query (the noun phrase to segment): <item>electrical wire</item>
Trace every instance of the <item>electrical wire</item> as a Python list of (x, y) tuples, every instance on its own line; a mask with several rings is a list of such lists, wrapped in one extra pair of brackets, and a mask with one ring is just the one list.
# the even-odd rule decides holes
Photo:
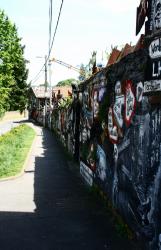
[(50, 51), (51, 41), (51, 37), (52, 23), (52, 0), (49, 0), (49, 40), (48, 47)]
[[(36, 81), (38, 80), (38, 76), (39, 76), (42, 70), (43, 70), (49, 59), (52, 49), (54, 43), (57, 30), (61, 14), (63, 4), (64, 0), (62, 0), (61, 3), (58, 16), (55, 29), (51, 44), (50, 48), (49, 49), (48, 55), (45, 61), (45, 62), (40, 70), (32, 80), (31, 83), (32, 84)], [(51, 7), (51, 2), (50, 5)], [(50, 14), (51, 16), (51, 11)], [(50, 19), (51, 21), (51, 18)]]
[(59, 11), (59, 13), (56, 25), (54, 33), (51, 44), (49, 51), (49, 53), (47, 59), (48, 60), (50, 56), (52, 48), (54, 43), (57, 30), (60, 18), (61, 13), (64, 0), (62, 0), (61, 5)]
[(40, 75), (43, 70), (45, 66), (45, 62), (42, 67), (39, 71), (31, 81), (31, 84), (35, 83), (40, 77)]
[[(51, 36), (52, 22), (52, 0), (49, 0), (49, 42), (48, 47), (49, 45), (49, 49), (50, 51), (51, 40)], [(43, 70), (45, 66), (46, 62), (47, 63), (46, 60), (42, 67), (38, 73), (34, 78), (32, 81), (32, 83), (34, 83), (40, 78), (41, 74), (41, 73)]]
[(41, 76), (44, 71), (43, 68), (44, 70), (45, 65), (46, 64), (44, 64), (40, 71), (38, 73), (31, 82), (31, 84), (34, 84)]

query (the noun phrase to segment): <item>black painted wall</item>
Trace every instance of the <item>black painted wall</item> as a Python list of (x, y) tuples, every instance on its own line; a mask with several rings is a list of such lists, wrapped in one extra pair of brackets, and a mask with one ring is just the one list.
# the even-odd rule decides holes
[(151, 78), (149, 68), (149, 62), (152, 63), (148, 50), (151, 40), (147, 40), (146, 48), (137, 51), (125, 57), (119, 62), (109, 67), (102, 70), (80, 85), (72, 104), (66, 109), (57, 110), (53, 115), (53, 127), (58, 133), (62, 141), (67, 148), (80, 163), (80, 172), (89, 185), (95, 184), (106, 194), (120, 214), (136, 234), (139, 239), (144, 240), (147, 250), (154, 250), (161, 249), (161, 151), (161, 89), (153, 88), (153, 91), (145, 92), (145, 84), (155, 85), (155, 81), (151, 83)]
[[(161, 232), (161, 163), (160, 159), (161, 151), (161, 102), (160, 91), (149, 93), (144, 93), (144, 82), (147, 71), (149, 58), (148, 49), (142, 49), (125, 57), (118, 63), (100, 72), (90, 79), (82, 84), (81, 88), (82, 92), (82, 106), (80, 120), (80, 152), (81, 172), (88, 183), (95, 183), (104, 191), (111, 200), (114, 206), (133, 230), (140, 239), (144, 240), (147, 249), (159, 250), (159, 239)], [(115, 116), (114, 109), (117, 113)], [(120, 81), (120, 85), (116, 82)]]

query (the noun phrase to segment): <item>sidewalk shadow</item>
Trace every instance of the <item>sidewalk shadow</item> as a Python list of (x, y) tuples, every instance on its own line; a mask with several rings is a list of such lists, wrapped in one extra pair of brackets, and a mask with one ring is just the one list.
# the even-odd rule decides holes
[(35, 170), (26, 170), (26, 174), (30, 175), (34, 174), (34, 195), (33, 199), (36, 206), (34, 213), (24, 212), (0, 212), (0, 249), (5, 250), (104, 250), (116, 250), (120, 249), (129, 250), (139, 250), (126, 240), (119, 237), (116, 233), (110, 222), (108, 221), (108, 217), (98, 204), (92, 201), (90, 198), (86, 188), (78, 176), (76, 176), (67, 168), (67, 160), (57, 140), (49, 130), (42, 129), (43, 142), (42, 147), (43, 154), (35, 158)]
[(25, 118), (23, 119), (25, 120), (21, 119), (23, 120), (19, 120), (15, 121), (17, 120), (13, 121), (13, 123), (24, 124), (22, 123), (27, 123), (31, 122), (29, 119)]

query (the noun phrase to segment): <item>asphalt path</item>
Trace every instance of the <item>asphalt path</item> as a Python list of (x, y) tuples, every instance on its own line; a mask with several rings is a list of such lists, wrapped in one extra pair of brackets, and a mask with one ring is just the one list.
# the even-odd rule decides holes
[(17, 126), (26, 121), (25, 117), (24, 119), (18, 119), (13, 121), (13, 120), (6, 121), (2, 122), (0, 122), (0, 135), (4, 134), (9, 131), (13, 128)]
[(101, 205), (92, 198), (87, 188), (80, 178), (72, 168), (67, 159), (62, 148), (55, 137), (53, 136), (52, 132), (42, 128), (34, 126), (37, 134), (27, 161), (24, 175), (18, 178), (12, 180), (0, 182), (0, 250), (104, 250), (139, 250), (138, 246), (133, 242), (123, 238), (117, 233), (108, 214), (103, 210)]

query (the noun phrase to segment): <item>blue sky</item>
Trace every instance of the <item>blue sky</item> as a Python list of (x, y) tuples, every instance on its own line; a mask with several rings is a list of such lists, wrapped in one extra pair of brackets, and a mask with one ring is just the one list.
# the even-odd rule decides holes
[[(64, 0), (60, 21), (55, 39), (54, 45), (52, 51), (51, 56), (75, 66), (88, 63), (92, 51), (97, 49), (97, 62), (101, 61), (102, 51), (108, 50), (110, 52), (111, 45), (115, 46), (116, 45), (120, 46), (128, 42), (134, 44), (139, 39), (139, 35), (135, 37), (136, 8), (139, 4), (140, 0)], [(26, 45), (25, 56), (30, 62), (28, 66), (29, 70), (29, 81), (32, 80), (40, 69), (44, 61), (44, 58), (36, 58), (40, 56), (44, 57), (48, 50), (48, 18), (49, 0), (30, 0), (26, 1), (18, 0), (1, 0), (1, 9), (5, 10), (11, 21), (15, 23), (18, 29), (19, 36), (22, 37), (22, 44)], [(69, 78), (78, 76), (77, 73), (58, 64), (54, 63), (52, 66), (52, 85), (55, 85), (58, 81)], [(61, 0), (53, 0), (53, 23), (52, 34), (53, 34), (55, 27)], [(43, 84), (44, 80), (44, 72), (41, 75), (35, 85)]]

